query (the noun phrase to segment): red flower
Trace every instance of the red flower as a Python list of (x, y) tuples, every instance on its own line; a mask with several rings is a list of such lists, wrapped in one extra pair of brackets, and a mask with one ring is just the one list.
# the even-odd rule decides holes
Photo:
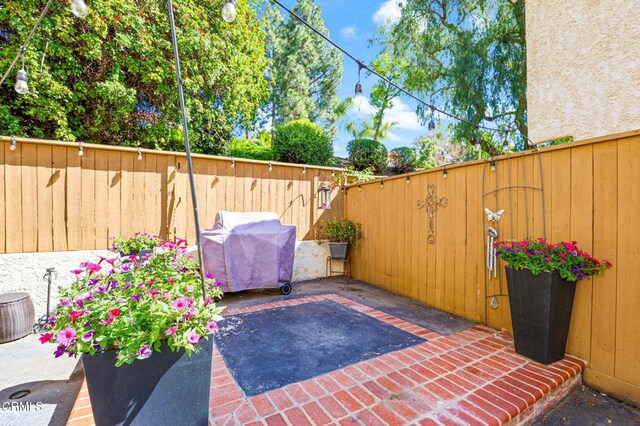
[(48, 342), (53, 338), (53, 334), (49, 333), (47, 333), (43, 335), (39, 338), (39, 341), (43, 344)]
[(121, 315), (121, 311), (118, 309), (113, 309), (109, 311), (109, 315), (112, 319), (113, 318), (117, 317)]
[(71, 311), (69, 314), (69, 315), (72, 319), (72, 323), (75, 323), (77, 319), (77, 318), (81, 317), (84, 313), (83, 311)]

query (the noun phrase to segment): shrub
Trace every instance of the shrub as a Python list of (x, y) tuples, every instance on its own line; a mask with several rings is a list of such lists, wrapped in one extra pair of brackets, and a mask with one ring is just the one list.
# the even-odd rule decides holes
[(389, 169), (393, 172), (398, 174), (413, 171), (417, 166), (418, 161), (418, 157), (416, 151), (409, 147), (400, 147), (392, 150), (390, 154), (391, 160)]
[(323, 129), (317, 125), (307, 120), (296, 120), (280, 126), (276, 129), (275, 136), (273, 143), (273, 149), (275, 156), (278, 161), (293, 163), (326, 166), (332, 165), (333, 159), (333, 146), (329, 137)]
[(341, 219), (333, 219), (325, 221), (320, 221), (318, 228), (318, 233), (317, 238), (318, 242), (325, 240), (332, 242), (347, 242), (354, 247), (357, 245), (357, 241), (362, 238), (361, 224), (343, 218)]
[(275, 160), (275, 156), (271, 144), (270, 138), (268, 139), (261, 137), (256, 141), (244, 139), (234, 139), (225, 150), (225, 155), (230, 157), (251, 159), (268, 161), (271, 160)]
[(381, 173), (387, 167), (387, 149), (382, 143), (369, 139), (357, 139), (350, 141), (347, 145), (347, 149), (349, 153), (349, 159), (351, 163), (356, 170), (364, 170), (369, 167), (372, 168), (375, 173)]

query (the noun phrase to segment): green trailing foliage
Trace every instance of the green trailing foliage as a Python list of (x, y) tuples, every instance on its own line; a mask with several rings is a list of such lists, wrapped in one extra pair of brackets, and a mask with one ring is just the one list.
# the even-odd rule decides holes
[(347, 143), (347, 148), (349, 155), (349, 159), (353, 167), (357, 170), (364, 170), (368, 168), (372, 169), (374, 173), (379, 174), (387, 167), (387, 148), (381, 143), (372, 139), (363, 138), (361, 139), (355, 139)]
[(275, 136), (273, 142), (273, 151), (275, 156), (278, 161), (322, 166), (328, 166), (332, 165), (334, 159), (332, 142), (324, 129), (308, 120), (295, 120), (277, 127), (275, 132)]
[[(503, 135), (477, 135), (475, 126), (482, 123), (501, 128), (517, 130), (511, 134), (511, 142), (519, 149), (525, 148), (523, 135), (527, 134), (526, 58), (525, 25), (525, 0), (455, 0), (447, 1), (413, 0), (404, 4), (400, 21), (380, 27), (380, 37), (384, 47), (381, 54), (398, 63), (402, 72), (399, 81), (410, 91), (421, 96), (427, 101), (472, 123), (451, 122), (453, 140), (462, 141), (481, 136), (483, 150), (493, 156), (502, 149)], [(433, 117), (433, 112), (427, 107), (418, 107), (418, 114), (426, 121)]]
[[(0, 128), (6, 133), (34, 137), (119, 145), (139, 144), (145, 147), (174, 150), (183, 149), (174, 62), (165, 2), (124, 0), (88, 2), (90, 13), (85, 19), (74, 18), (66, 2), (55, 2), (25, 53), (31, 93), (21, 96), (11, 89), (16, 77), (11, 76), (0, 91)], [(259, 106), (266, 101), (269, 91), (264, 74), (267, 64), (264, 33), (254, 8), (256, 0), (237, 2), (237, 22), (229, 25), (221, 19), (220, 12), (225, 0), (182, 0), (174, 4), (185, 91), (194, 152), (221, 153), (235, 126), (250, 127), (255, 120)], [(9, 1), (0, 11), (0, 71), (6, 69), (37, 18), (42, 2), (38, 0)]]
[(320, 242), (327, 240), (330, 242), (347, 242), (353, 247), (357, 246), (358, 241), (362, 238), (361, 224), (352, 221), (342, 217), (341, 219), (321, 220), (318, 226), (317, 240)]

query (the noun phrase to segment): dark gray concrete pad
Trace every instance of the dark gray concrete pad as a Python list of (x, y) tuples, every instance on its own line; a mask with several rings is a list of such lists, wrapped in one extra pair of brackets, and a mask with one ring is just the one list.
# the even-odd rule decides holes
[(304, 282), (293, 283), (293, 292), (288, 296), (281, 295), (278, 290), (257, 290), (226, 294), (220, 304), (229, 308), (237, 308), (308, 296), (332, 293), (337, 294), (417, 325), (443, 335), (449, 335), (463, 331), (474, 324), (464, 319), (437, 309), (421, 304), (412, 300), (389, 292), (357, 280), (340, 277), (335, 277)]
[(534, 426), (601, 426), (622, 425), (627, 426), (640, 425), (640, 410), (586, 386), (580, 386), (560, 402), (555, 408), (534, 421)]
[(232, 374), (246, 396), (252, 396), (324, 374), (359, 362), (425, 342), (426, 340), (381, 321), (332, 301), (321, 301), (225, 317), (220, 330), (216, 335), (216, 343)]

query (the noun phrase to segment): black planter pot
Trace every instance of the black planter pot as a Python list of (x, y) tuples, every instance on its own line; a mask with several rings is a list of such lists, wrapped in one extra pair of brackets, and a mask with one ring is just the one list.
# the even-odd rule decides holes
[(506, 265), (509, 298), (516, 352), (543, 364), (549, 364), (560, 360), (564, 358), (576, 284), (562, 279), (557, 272), (544, 272), (538, 275), (534, 275), (528, 270), (516, 270)]
[(342, 260), (346, 260), (347, 256), (348, 242), (329, 242), (330, 254), (332, 259)]
[(208, 425), (213, 338), (199, 341), (200, 351), (189, 356), (183, 351), (173, 352), (164, 344), (161, 352), (155, 352), (147, 359), (138, 361), (115, 368), (115, 350), (91, 356), (85, 355), (82, 359), (95, 422), (97, 426), (130, 425)]

